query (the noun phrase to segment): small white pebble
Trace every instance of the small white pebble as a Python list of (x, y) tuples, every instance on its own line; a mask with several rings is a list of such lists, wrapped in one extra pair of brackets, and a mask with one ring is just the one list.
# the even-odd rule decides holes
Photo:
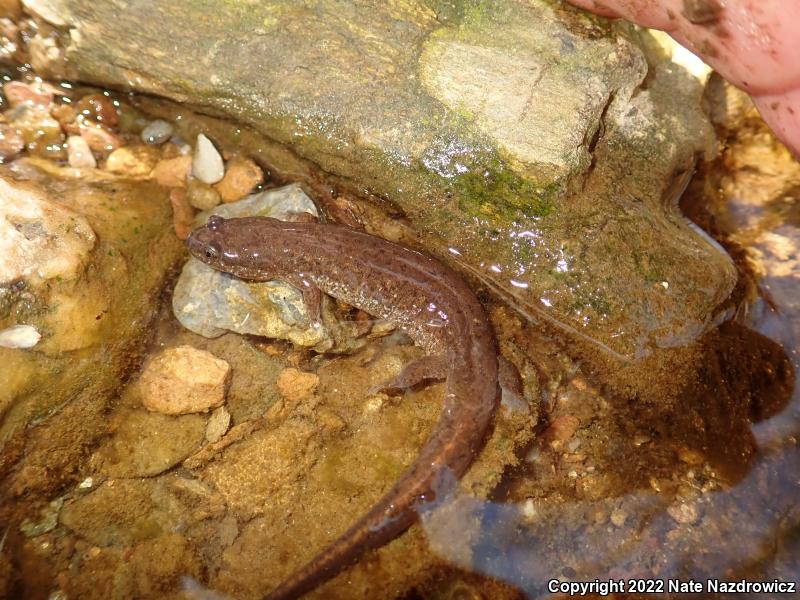
[(536, 515), (536, 508), (532, 498), (528, 498), (521, 506), (521, 512), (524, 517), (528, 519), (533, 519)]
[(94, 482), (92, 477), (88, 477), (81, 481), (80, 484), (77, 486), (81, 489), (88, 489), (94, 486)]
[(163, 120), (158, 119), (151, 122), (144, 128), (141, 134), (141, 138), (144, 143), (150, 145), (160, 145), (169, 140), (173, 132), (173, 128), (171, 124)]
[(31, 348), (37, 344), (42, 336), (35, 328), (29, 325), (15, 325), (0, 331), (0, 347), (16, 349), (21, 348), (26, 349)]
[(192, 168), (192, 172), (195, 177), (204, 183), (211, 185), (220, 181), (224, 175), (224, 166), (222, 158), (212, 142), (204, 134), (198, 134), (197, 141)]
[(69, 165), (73, 168), (96, 168), (96, 160), (86, 140), (81, 135), (72, 135), (67, 138), (67, 152)]

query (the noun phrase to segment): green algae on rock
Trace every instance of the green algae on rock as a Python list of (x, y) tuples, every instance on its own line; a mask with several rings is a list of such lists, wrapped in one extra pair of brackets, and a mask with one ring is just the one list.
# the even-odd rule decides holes
[[(696, 235), (664, 197), (675, 174), (691, 169), (695, 154), (706, 149), (710, 132), (699, 107), (699, 85), (652, 48), (645, 33), (585, 16), (550, 0), (446, 3), (436, 2), (301, 3), (261, 2), (257, 6), (210, 0), (161, 2), (155, 22), (146, 5), (131, 4), (121, 11), (115, 4), (85, 0), (37, 0), (27, 3), (43, 16), (57, 8), (64, 38), (61, 58), (84, 79), (161, 95), (249, 125), (350, 188), (390, 201), (407, 215), (425, 247), (454, 262), (528, 317), (553, 325), (615, 356), (634, 357), (656, 348), (690, 343), (721, 318), (720, 308), (736, 280), (732, 263), (720, 250)], [(268, 150), (260, 156), (264, 164), (281, 173), (281, 156)]]

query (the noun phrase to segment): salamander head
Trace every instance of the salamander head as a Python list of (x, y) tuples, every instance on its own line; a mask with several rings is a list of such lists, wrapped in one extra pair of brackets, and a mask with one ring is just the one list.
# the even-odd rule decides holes
[(249, 280), (264, 280), (264, 258), (261, 251), (267, 242), (262, 231), (272, 219), (256, 218), (225, 219), (217, 215), (211, 215), (204, 226), (193, 231), (187, 240), (187, 246), (191, 254), (200, 261), (215, 269)]

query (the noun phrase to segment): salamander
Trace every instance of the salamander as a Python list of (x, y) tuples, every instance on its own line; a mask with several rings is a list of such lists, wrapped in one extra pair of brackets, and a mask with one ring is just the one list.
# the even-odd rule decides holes
[(408, 386), (423, 380), (445, 379), (445, 395), (441, 415), (415, 460), (393, 487), (361, 518), (317, 556), (267, 595), (264, 600), (297, 598), (337, 575), (369, 549), (379, 548), (406, 530), (415, 521), (417, 505), (433, 498), (436, 478), (448, 469), (458, 478), (466, 471), (482, 445), (499, 402), (498, 357), (494, 333), (483, 308), (473, 291), (451, 268), (423, 253), (347, 227), (329, 224), (286, 222), (264, 217), (226, 219), (212, 215), (205, 226), (195, 230), (186, 241), (191, 254), (210, 267), (249, 281), (283, 280), (300, 288), (311, 319), (317, 318), (322, 291), (368, 313), (395, 323), (427, 352), (427, 356), (408, 365), (391, 385)]

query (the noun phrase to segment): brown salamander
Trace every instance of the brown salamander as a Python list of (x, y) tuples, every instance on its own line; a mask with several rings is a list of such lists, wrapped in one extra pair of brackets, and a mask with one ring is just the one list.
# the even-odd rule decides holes
[(346, 227), (315, 223), (295, 223), (260, 217), (225, 219), (212, 215), (205, 226), (193, 231), (186, 244), (197, 259), (216, 269), (249, 281), (283, 280), (300, 288), (312, 319), (319, 314), (320, 290), (378, 317), (393, 321), (430, 355), (407, 366), (394, 383), (405, 386), (426, 379), (446, 377), (445, 397), (440, 419), (412, 465), (374, 507), (326, 549), (265, 597), (269, 600), (297, 598), (336, 575), (367, 550), (380, 547), (407, 529), (416, 519), (416, 504), (432, 497), (434, 480), (446, 468), (460, 478), (478, 453), (499, 401), (498, 358), (494, 335), (483, 308), (468, 285), (448, 267), (425, 254)]

